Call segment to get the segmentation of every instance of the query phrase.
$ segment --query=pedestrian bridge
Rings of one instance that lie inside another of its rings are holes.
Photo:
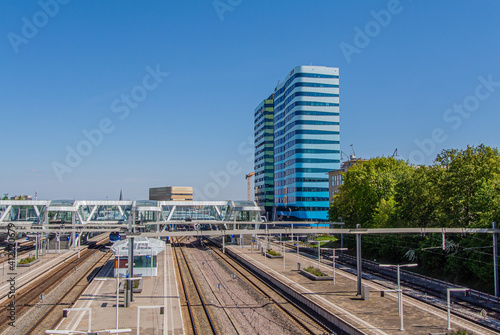
[[[12,223],[16,225],[35,224],[45,225],[50,224],[76,224],[87,225],[91,224],[106,225],[119,225],[128,224],[137,225],[156,224],[183,221],[192,221],[205,222],[216,221],[233,222],[237,221],[254,222],[261,222],[260,209],[254,201],[159,201],[143,200],[127,201],[57,200],[0,200],[0,225]]]

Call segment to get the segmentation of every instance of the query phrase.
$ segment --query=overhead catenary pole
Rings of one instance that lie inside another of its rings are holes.
[[[317,241],[318,245],[318,270],[320,270],[321,257],[320,256],[320,247],[321,241]]]
[[[130,237],[129,239],[128,250],[128,266],[129,278],[133,278],[134,276],[133,270],[134,252],[133,253],[134,245],[134,237]],[[126,294],[127,294],[129,298],[129,302],[133,302],[133,283],[128,282],[127,285],[127,289]]]
[[[498,264],[497,251],[498,253],[497,246],[497,233],[493,233],[493,252],[494,272],[494,285],[495,297],[499,297],[498,276]],[[493,221],[493,229],[497,229],[497,223]]]

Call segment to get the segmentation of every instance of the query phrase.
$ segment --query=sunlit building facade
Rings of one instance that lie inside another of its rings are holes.
[[[275,89],[274,96],[274,193],[275,219],[282,220],[312,220],[326,221],[329,202],[329,191],[328,172],[340,168],[340,131],[339,108],[339,68],[319,66],[297,66],[288,75]]]

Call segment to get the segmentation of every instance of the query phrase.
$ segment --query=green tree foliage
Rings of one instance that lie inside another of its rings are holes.
[[[397,160],[393,158],[379,157],[362,162],[352,167],[343,175],[344,183],[340,188],[340,192],[334,196],[333,202],[329,212],[330,221],[337,221],[339,217],[342,217],[346,223],[346,227],[355,227],[357,223],[365,227],[377,227],[378,223],[384,226],[390,226],[393,222],[393,218],[395,206],[394,198],[396,185],[410,173],[412,168],[408,164],[401,160]]]
[[[433,166],[431,167],[421,166],[416,167],[399,182],[396,188],[395,201],[396,203],[394,227],[433,227],[440,226],[440,217],[441,213],[438,209],[439,200],[439,182],[442,177],[443,169]]]
[[[490,227],[492,221],[497,221],[499,217],[500,191],[500,156],[498,150],[482,145],[475,147],[469,147],[465,150],[443,150],[436,160],[436,166],[445,170],[440,185],[443,218],[442,222],[443,226],[472,227]]]
[[[329,212],[330,221],[337,221],[341,216],[348,227],[352,228],[359,224],[364,228],[441,227],[491,228],[492,222],[500,222],[500,155],[497,149],[481,145],[461,150],[451,149],[441,151],[432,166],[413,166],[403,161],[390,158],[375,158],[351,167],[344,175],[344,183],[340,188],[340,192],[334,196]],[[446,235],[446,249],[442,249],[442,234],[431,234],[426,236],[390,235],[363,237],[363,254],[368,258],[400,263],[406,261],[414,261],[420,264],[418,270],[450,281],[492,291],[493,264],[490,234]],[[347,237],[346,244],[355,243]]]
[[[339,193],[335,195],[329,213],[330,221],[337,221],[341,216],[346,223],[346,227],[354,227],[359,224],[366,228],[399,227],[491,227],[491,221],[500,221],[500,156],[498,150],[482,145],[461,150],[451,149],[442,151],[437,157],[433,166],[413,166],[406,162],[392,158],[377,157],[353,166],[343,175],[344,181]]]

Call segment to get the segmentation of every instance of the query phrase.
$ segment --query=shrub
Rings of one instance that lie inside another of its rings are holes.
[[[267,253],[268,254],[272,256],[281,256],[281,253],[277,252],[273,250],[268,250]]]
[[[327,274],[326,274],[319,269],[317,268],[312,267],[314,266],[309,266],[304,270],[316,276],[321,277],[327,276]]]
[[[32,257],[28,257],[20,260],[19,263],[20,264],[28,264],[36,260],[35,256]]]
[[[133,280],[133,288],[136,289],[139,287],[139,281],[141,280]],[[124,285],[123,286],[124,289],[127,289],[129,281],[125,281]]]

